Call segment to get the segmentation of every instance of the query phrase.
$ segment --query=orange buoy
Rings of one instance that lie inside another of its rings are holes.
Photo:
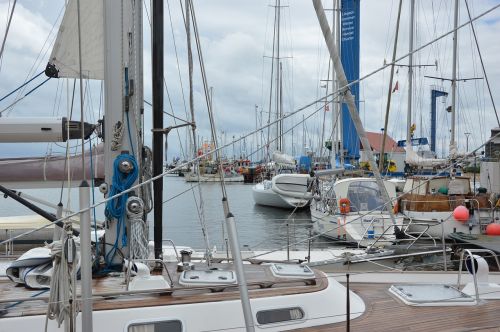
[[[350,200],[347,198],[341,198],[339,201],[339,205],[340,213],[342,214],[346,214],[350,212]]]
[[[500,224],[492,223],[490,224],[488,224],[486,228],[486,235],[500,236]]]
[[[398,201],[396,201],[393,207],[393,213],[396,214],[399,212],[399,206]]]
[[[469,210],[464,206],[458,206],[454,209],[453,214],[453,216],[456,221],[463,222],[467,222],[469,218]]]

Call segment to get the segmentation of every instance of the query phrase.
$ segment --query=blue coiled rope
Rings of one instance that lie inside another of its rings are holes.
[[[111,188],[109,192],[109,198],[128,189],[134,184],[138,176],[138,165],[136,160],[133,155],[127,154],[121,154],[114,160],[114,171]],[[111,251],[106,255],[105,259],[108,266],[111,264],[118,248],[118,242],[121,236],[122,247],[127,247],[127,238],[125,221],[126,207],[126,202],[129,195],[126,193],[106,203],[105,214],[109,219],[114,218],[117,220],[117,233],[116,240]],[[132,163],[132,169],[129,173],[125,173],[120,170],[120,164],[125,161]]]

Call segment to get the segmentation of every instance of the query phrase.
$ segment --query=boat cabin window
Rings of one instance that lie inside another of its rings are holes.
[[[288,308],[276,309],[261,311],[257,312],[257,322],[260,324],[268,324],[284,322],[304,319],[304,311],[298,307]]]
[[[354,212],[365,211],[369,211],[373,210],[380,211],[385,210],[384,203],[381,192],[376,182],[366,181],[355,181],[350,183],[348,188],[347,197],[350,202],[350,210]]]
[[[133,323],[128,326],[128,332],[182,332],[183,330],[182,326],[182,322],[178,320],[167,320],[165,321],[146,322],[138,323]]]

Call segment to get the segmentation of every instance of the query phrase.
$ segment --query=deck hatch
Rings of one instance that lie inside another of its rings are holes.
[[[186,270],[188,271],[183,271],[179,279],[179,284],[186,286],[199,286],[203,285],[208,286],[230,285],[234,285],[237,281],[235,272],[231,270]]]
[[[412,285],[406,284],[408,285],[392,285],[389,290],[393,294],[407,305],[420,306],[447,306],[470,305],[475,305],[476,301],[471,297],[452,286],[440,284],[416,284]]]
[[[275,263],[270,266],[271,271],[275,277],[290,278],[313,278],[315,275],[313,271],[309,267],[305,265],[289,264],[283,264]]]

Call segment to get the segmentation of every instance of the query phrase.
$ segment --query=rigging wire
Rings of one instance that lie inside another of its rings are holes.
[[[262,128],[259,128],[237,138],[234,142],[217,147],[208,153],[202,154],[191,160],[177,166],[141,183],[139,183],[113,196],[108,197],[100,202],[93,204],[89,207],[68,215],[56,221],[63,221],[97,206],[104,204],[109,201],[113,200],[142,186],[165,176],[166,175],[176,171],[190,163],[194,162],[229,146],[233,143],[243,139],[258,132]],[[498,8],[500,4],[498,4],[485,11],[471,20],[468,21],[457,27],[457,30],[484,16],[489,13]],[[348,86],[365,79],[373,74],[382,70],[391,65],[393,63],[389,63],[355,81],[348,84],[338,91],[342,91]],[[289,114],[283,115],[284,118],[291,116],[306,109],[315,103],[323,101],[325,97],[321,97],[321,98],[310,103]],[[0,242],[1,245],[49,226],[52,224],[49,224],[41,228],[32,230],[21,234],[15,237]],[[500,135],[500,133],[492,137],[472,152],[475,152]],[[435,39],[434,41],[441,39],[452,33],[455,29],[451,30]],[[417,52],[431,44],[431,42],[418,47],[414,52]],[[399,61],[409,55],[406,54],[395,61]],[[331,93],[328,97],[332,96],[337,93]],[[264,128],[268,126],[267,124]]]
[[[209,118],[211,127],[212,139],[214,143],[216,159],[218,163],[219,173],[221,177],[221,188],[223,197],[227,198],[224,177],[224,172],[222,166],[215,128],[212,106],[212,99],[208,93],[208,86],[206,74],[199,36],[199,34],[195,12],[192,2],[188,0],[187,3],[190,7],[185,10],[191,14],[193,28],[196,45],[197,47],[198,59],[200,67],[205,95],[205,99],[207,104]],[[204,220],[203,209],[201,209],[200,221],[202,224],[203,235],[207,252],[207,261],[210,266],[210,260],[208,256],[209,244],[208,234],[206,231],[205,218]],[[203,204],[201,193],[201,187],[199,187],[200,199],[200,204]]]
[[[62,222],[73,217],[89,210],[92,208],[105,204],[121,196],[150,183],[157,180],[182,168],[191,163],[206,157],[209,155],[227,147],[231,145],[231,143],[218,147],[212,151],[203,154],[191,160],[185,162],[169,170],[167,170],[160,174],[135,185],[114,195],[104,199],[103,200],[88,207],[67,215],[53,222]],[[5,244],[48,227],[53,224],[48,224],[38,228],[25,232],[0,242],[1,245]],[[492,141],[498,137],[500,137],[500,133],[493,136],[487,141],[467,155],[465,157],[472,155],[491,141]],[[244,137],[254,134],[257,130],[237,139],[240,140]],[[383,204],[390,204],[387,202]],[[460,158],[456,161],[459,162]]]
[[[277,20],[279,8],[279,4],[275,3],[274,29],[273,32],[273,43],[271,61],[271,73],[270,82],[269,97],[268,114],[268,118],[267,123],[269,124],[271,120],[272,104],[273,88],[274,76],[273,77],[274,71],[274,61],[275,57],[276,39],[276,32],[279,27],[277,27]],[[269,161],[270,157],[269,150],[269,145],[266,145],[266,161]],[[270,135],[270,131],[271,127],[269,125],[267,128],[267,139],[269,142]],[[276,114],[278,111],[276,108]],[[276,76],[280,74],[275,74]],[[278,69],[275,70],[278,71]]]
[[[50,77],[46,79],[41,83],[39,84],[29,91],[23,96],[20,98],[16,98],[15,101],[8,106],[2,110],[0,110],[0,114],[2,114],[4,112],[9,110],[19,102],[25,98],[33,92],[42,86],[52,78]]]
[[[24,80],[25,83],[29,76],[34,75],[34,71],[39,67],[39,60],[42,61],[46,58],[46,55],[54,41],[54,40],[48,44],[50,38],[65,8],[65,5],[63,5],[60,10],[57,17],[54,22],[51,29],[48,34],[44,42],[40,51],[35,59]],[[14,103],[10,104],[13,106],[17,104],[19,96],[24,93],[25,88],[23,87],[17,94]],[[25,99],[26,95],[25,96],[20,99]],[[41,85],[48,81],[47,80],[41,84]],[[0,111],[0,115],[4,110]],[[47,48],[44,52],[44,50],[47,45]],[[29,95],[33,90],[28,93]]]
[[[485,68],[482,56],[477,38],[476,32],[474,26],[475,25],[471,22],[470,26],[473,33],[474,39],[479,56],[482,69],[484,75],[492,105],[496,116],[498,126],[500,126],[500,121],[498,113],[496,109],[495,103],[493,97],[488,77]],[[471,14],[469,8],[468,2],[469,1],[465,0],[466,7],[468,15],[469,20],[472,20]]]
[[[0,97],[0,102],[2,101],[11,95],[25,86],[38,77],[44,73],[44,70],[42,71],[27,81],[26,81],[21,85],[17,88],[1,98]]]
[[[177,68],[182,97],[184,108],[186,114],[186,118],[188,118],[187,108],[186,103],[184,91],[181,74],[179,60],[176,41],[174,31],[171,12],[170,7],[170,1],[168,0],[166,1],[168,10],[170,25],[172,37],[174,48],[177,66]]]
[[[171,117],[176,120],[178,120],[185,123],[189,124],[190,122],[181,118],[178,117],[173,114],[166,112],[168,111],[163,111],[163,113]],[[152,103],[147,100],[144,100],[144,103],[152,107]]]
[[[4,49],[7,38],[11,23],[15,8],[17,1],[18,0],[14,0],[7,24],[4,36],[0,50],[0,70],[1,72],[2,61],[3,59]],[[9,8],[10,6],[10,1],[9,3]]]

